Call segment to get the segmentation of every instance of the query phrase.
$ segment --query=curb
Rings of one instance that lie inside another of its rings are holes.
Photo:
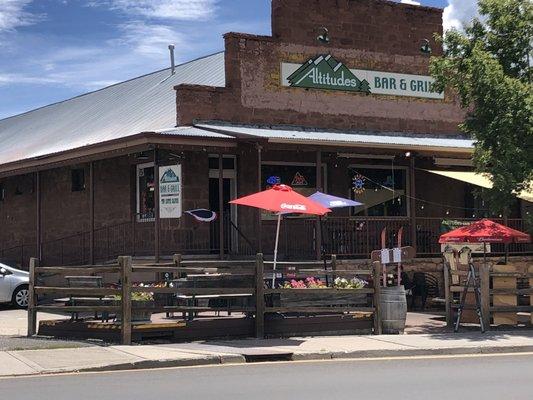
[[[350,359],[373,358],[415,357],[418,356],[445,356],[491,354],[516,353],[520,353],[533,352],[533,345],[525,345],[523,346],[505,346],[483,347],[468,347],[446,348],[439,348],[435,349],[429,348],[424,349],[394,350],[377,350],[345,352],[331,352],[331,359]]]
[[[244,356],[240,355],[221,355],[219,356],[207,356],[203,358],[197,358],[173,360],[172,359],[164,360],[144,360],[132,362],[115,364],[105,366],[91,367],[78,369],[74,372],[96,372],[113,371],[130,370],[151,369],[198,366],[206,365],[229,364],[244,364],[246,361]]]
[[[533,352],[533,345],[524,345],[522,346],[465,347],[452,348],[393,350],[363,350],[343,352],[325,352],[293,353],[289,360],[295,362],[302,361],[346,359],[397,358],[423,356],[442,356],[517,353],[524,353]],[[85,372],[127,371],[129,370],[154,369],[199,366],[231,364],[254,364],[254,362],[247,362],[245,356],[236,354],[224,354],[226,355],[206,356],[202,358],[155,360],[145,360],[73,369],[63,368],[51,370],[40,370],[32,374],[6,375],[0,376],[0,378],[17,377],[40,376],[55,374]]]

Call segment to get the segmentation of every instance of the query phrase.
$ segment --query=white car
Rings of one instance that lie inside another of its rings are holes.
[[[13,306],[20,308],[25,308],[28,306],[29,292],[29,272],[24,271],[13,268],[4,264],[0,263],[0,303],[12,303]]]

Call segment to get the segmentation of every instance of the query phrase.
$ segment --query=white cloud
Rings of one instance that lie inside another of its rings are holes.
[[[101,42],[97,45],[88,45],[75,39],[43,38],[29,34],[12,36],[13,46],[8,51],[13,59],[11,65],[0,65],[0,87],[14,85],[39,85],[68,88],[78,91],[92,90],[109,85],[149,72],[169,66],[168,44],[173,43],[177,49],[177,63],[183,61],[189,51],[201,49],[203,44],[198,42],[200,36],[192,32],[188,33],[194,43],[190,45],[182,39],[182,34],[166,25],[152,25],[139,21],[132,21],[119,26],[118,38]],[[38,57],[27,57],[27,53],[18,51],[25,46],[27,48],[38,48],[42,49]]]
[[[42,18],[42,16],[30,13],[24,9],[33,1],[31,0],[0,0],[0,32],[12,30],[18,27],[30,25],[36,22]]]
[[[119,27],[122,33],[121,38],[114,41],[110,41],[110,44],[114,42],[129,45],[137,54],[145,56],[157,56],[168,52],[167,47],[170,44],[175,44],[182,47],[184,43],[183,36],[181,33],[166,25],[158,25],[148,24],[141,21],[133,21],[123,24]]]
[[[44,76],[30,76],[25,74],[17,73],[0,73],[0,86],[5,85],[16,83],[29,84],[45,84],[58,83],[58,81],[52,78]]]
[[[129,14],[151,18],[181,20],[202,20],[211,18],[214,14],[218,0],[95,0],[88,4],[94,6],[106,6]]]
[[[461,30],[463,27],[463,25],[468,23],[476,16],[478,16],[477,9],[477,0],[448,0],[448,6],[444,8],[443,19],[444,31],[448,30],[453,28]]]

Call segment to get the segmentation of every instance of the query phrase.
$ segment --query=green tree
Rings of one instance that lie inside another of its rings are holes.
[[[531,81],[532,70],[531,66],[533,31],[533,3],[529,0],[478,0],[480,18],[474,20],[461,31],[449,30],[442,39],[444,52],[442,57],[432,57],[430,69],[436,81],[436,89],[441,90],[445,88],[458,96],[467,116],[460,129],[475,140],[474,165],[478,172],[492,174],[493,189],[485,191],[483,195],[492,212],[508,215],[510,206],[514,200],[514,194],[529,187],[533,178],[533,93]]]

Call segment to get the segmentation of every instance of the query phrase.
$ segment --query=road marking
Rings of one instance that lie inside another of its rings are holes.
[[[383,357],[355,358],[338,358],[315,360],[277,361],[272,361],[248,363],[235,363],[213,364],[190,366],[181,366],[156,368],[134,369],[111,371],[93,371],[46,373],[30,375],[8,376],[0,377],[0,380],[35,378],[42,378],[62,376],[75,375],[115,374],[126,373],[132,373],[163,370],[188,369],[209,368],[232,367],[246,366],[249,367],[266,365],[293,364],[303,364],[337,362],[365,362],[388,361],[413,361],[431,359],[450,359],[473,358],[485,358],[527,356],[533,356],[533,352],[520,352],[514,353],[477,354],[438,355],[403,356]]]

